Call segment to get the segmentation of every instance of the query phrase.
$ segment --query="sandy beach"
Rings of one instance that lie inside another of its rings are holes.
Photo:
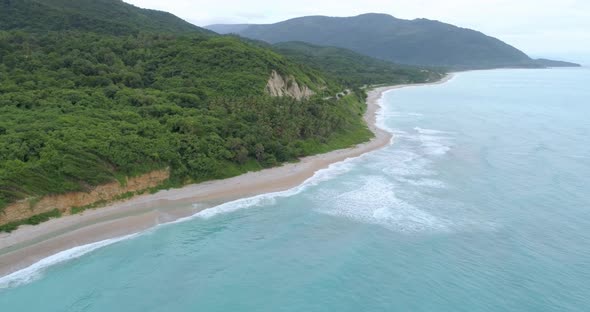
[[[377,114],[380,108],[379,104],[384,92],[394,89],[403,88],[408,84],[377,88],[369,92],[367,102],[368,107],[364,117],[370,129],[376,136],[370,141],[351,148],[303,158],[300,162],[246,174],[229,179],[213,181],[187,186],[177,189],[162,191],[152,195],[143,195],[124,202],[114,204],[104,208],[87,211],[80,215],[74,215],[52,220],[37,226],[23,226],[12,233],[0,233],[0,276],[4,276],[29,266],[43,259],[59,252],[79,246],[140,232],[158,225],[193,215],[203,210],[229,201],[261,194],[286,190],[297,186],[314,175],[317,171],[328,167],[332,164],[379,149],[391,143],[392,135],[376,126]],[[441,80],[431,84],[440,84],[452,79],[452,74]]]

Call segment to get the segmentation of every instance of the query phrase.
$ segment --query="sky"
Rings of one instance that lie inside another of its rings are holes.
[[[590,0],[397,0],[302,0],[292,1],[270,0],[139,0],[123,0],[140,7],[168,11],[198,26],[204,26],[217,23],[273,23],[296,17],[312,15],[343,16],[352,16],[365,13],[386,13],[403,19],[425,18],[437,20],[481,31],[513,45],[534,57],[553,57],[590,63]]]

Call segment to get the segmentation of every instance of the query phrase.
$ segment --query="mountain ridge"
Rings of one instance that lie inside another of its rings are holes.
[[[420,82],[425,82],[442,78],[443,74],[440,70],[431,68],[407,66],[396,64],[383,60],[360,54],[351,50],[337,47],[325,46],[318,46],[303,42],[285,42],[272,45],[271,48],[279,53],[288,57],[297,62],[319,70],[333,77],[340,82],[347,86],[352,88],[365,85],[396,84],[406,84]]]
[[[459,27],[438,21],[420,18],[412,20],[399,19],[387,14],[377,13],[368,13],[350,17],[330,17],[321,15],[300,17],[272,24],[240,24],[236,25],[220,24],[205,26],[207,29],[224,34],[233,33],[247,38],[265,41],[274,44],[284,42],[299,41],[317,45],[345,48],[369,56],[401,64],[423,66],[434,66],[458,69],[478,69],[508,67],[544,67],[543,63],[536,62],[523,52],[505,42],[472,29]]]
[[[535,62],[545,67],[583,67],[581,66],[583,65],[572,62],[558,60],[554,60],[543,58],[537,58],[539,59],[535,59]]]

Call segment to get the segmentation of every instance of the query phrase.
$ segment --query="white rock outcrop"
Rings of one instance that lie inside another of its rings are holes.
[[[293,76],[285,77],[281,76],[277,71],[273,70],[267,84],[266,88],[266,92],[272,96],[278,97],[287,96],[292,97],[298,100],[307,99],[315,94],[308,86],[304,85],[299,85]]]

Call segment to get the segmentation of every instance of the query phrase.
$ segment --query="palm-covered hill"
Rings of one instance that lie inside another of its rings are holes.
[[[27,198],[32,200],[48,194],[87,190],[94,186],[126,176],[133,176],[157,169],[170,168],[173,184],[227,177],[291,160],[301,156],[348,146],[367,140],[372,135],[362,121],[363,93],[351,94],[340,101],[323,99],[346,88],[331,77],[267,48],[235,38],[210,34],[168,14],[139,9],[116,0],[86,1],[82,0],[1,1],[0,44],[0,210],[15,201]],[[272,97],[265,91],[271,74],[277,72],[290,88],[295,82],[310,89],[316,95],[299,101],[289,97]]]
[[[401,64],[444,67],[458,69],[506,67],[540,67],[545,65],[532,59],[521,51],[495,38],[486,35],[480,32],[426,19],[404,20],[384,14],[366,14],[353,17],[338,17],[312,16],[297,18],[274,24],[264,25],[211,25],[206,28],[221,33],[232,33],[249,38],[273,43],[300,41],[312,44],[346,48],[365,55]]]

